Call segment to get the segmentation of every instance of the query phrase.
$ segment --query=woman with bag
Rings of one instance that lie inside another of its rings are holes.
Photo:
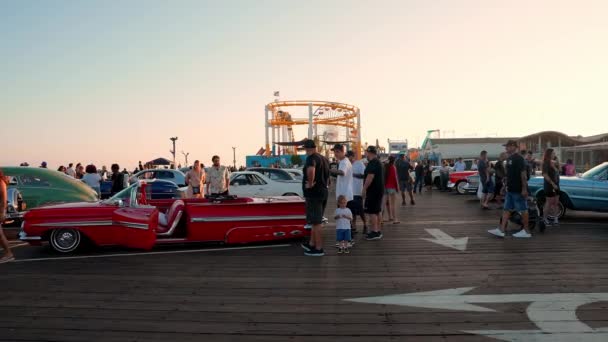
[[[200,164],[200,160],[196,160],[193,165],[191,170],[187,172],[186,176],[185,181],[188,186],[187,194],[187,198],[203,198],[202,193],[203,187],[205,183],[205,173]]]

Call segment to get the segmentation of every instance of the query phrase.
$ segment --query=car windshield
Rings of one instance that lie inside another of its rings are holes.
[[[608,163],[605,163],[598,165],[589,170],[582,175],[582,178],[587,179],[593,179],[597,176],[600,176],[605,169],[608,168]]]
[[[130,200],[131,196],[131,194],[134,188],[137,188],[138,184],[139,183],[135,183],[130,186],[117,193],[113,196],[103,201],[102,202],[102,203],[109,204],[117,204],[119,200],[123,200],[126,206],[127,204]]]

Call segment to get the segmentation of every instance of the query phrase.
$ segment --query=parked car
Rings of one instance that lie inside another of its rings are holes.
[[[479,173],[476,172],[476,173],[466,177],[466,185],[464,186],[464,190],[466,194],[476,194],[478,191],[479,186],[480,182]]]
[[[169,169],[149,169],[147,170],[143,170],[131,176],[129,180],[131,184],[139,180],[146,180],[157,179],[170,181],[174,183],[179,187],[186,186],[185,181],[185,174],[179,170]]]
[[[150,183],[148,191],[151,199],[164,199],[179,198],[182,196],[178,191],[178,186],[173,182],[166,180],[160,180],[160,179]],[[111,196],[112,181],[105,181],[101,183],[101,199],[107,199]]]
[[[77,180],[58,171],[41,168],[19,167],[1,167],[4,174],[9,177],[9,188],[16,188],[29,208],[35,208],[47,204],[71,202],[94,202],[98,201],[97,193],[91,188],[81,181]]]
[[[5,214],[5,218],[4,222],[0,222],[4,226],[16,225],[20,225],[24,214],[26,209],[26,204],[21,195],[18,189],[10,186],[7,190],[7,205]]]
[[[291,173],[284,169],[274,168],[254,167],[252,168],[248,168],[247,171],[252,171],[260,173],[272,180],[276,181],[291,182],[295,182],[297,183],[302,182],[296,179]]]
[[[238,244],[299,238],[310,234],[303,228],[306,222],[304,200],[297,197],[289,197],[260,199],[256,198],[238,198],[234,196],[190,199],[171,199],[149,200],[147,192],[148,182],[137,182],[109,199],[93,203],[82,202],[47,206],[30,210],[25,215],[19,239],[36,246],[47,240],[53,250],[62,253],[75,252],[86,240],[97,246],[115,245],[139,249],[150,249],[157,245],[196,242],[211,242],[233,244]],[[160,212],[159,207],[169,208],[166,212]]]
[[[301,169],[283,169],[288,172],[299,182],[301,182],[303,179],[303,170]]]
[[[586,211],[608,212],[608,162],[604,162],[579,176],[575,176],[569,177],[561,175],[559,184],[560,192],[560,207],[559,218],[563,217],[568,209]],[[533,177],[528,181],[529,191],[537,200],[541,211],[545,201],[545,194],[543,188],[543,177]]]
[[[450,172],[449,176],[448,187],[450,189],[454,189],[460,194],[466,194],[465,188],[467,184],[467,177],[479,173],[476,171],[462,171],[460,172]]]
[[[240,171],[231,174],[230,183],[230,194],[245,197],[270,196],[303,196],[302,185],[300,182],[294,181],[296,182],[276,181],[271,179],[260,173],[252,171]]]

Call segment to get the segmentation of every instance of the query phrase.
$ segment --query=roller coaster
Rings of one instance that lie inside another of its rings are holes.
[[[287,154],[297,154],[298,147],[305,138],[316,140],[320,153],[328,155],[332,145],[338,143],[344,144],[354,151],[359,151],[356,155],[358,160],[361,154],[361,132],[360,109],[355,106],[342,103],[322,101],[276,101],[265,105],[265,149],[264,153],[266,156]],[[293,126],[308,126],[308,133],[304,139],[296,139]],[[295,115],[306,115],[307,111],[307,117],[295,117]],[[290,111],[299,112],[293,115]]]

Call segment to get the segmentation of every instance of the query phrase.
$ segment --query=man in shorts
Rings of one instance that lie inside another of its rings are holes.
[[[347,203],[347,208],[350,209],[353,216],[351,231],[351,235],[356,234],[356,221],[358,215],[361,219],[364,225],[363,234],[367,234],[368,231],[365,214],[363,207],[362,188],[363,188],[364,174],[366,166],[362,159],[356,161],[354,151],[347,151],[347,157],[350,161],[352,166],[352,181],[353,199]]]
[[[406,191],[409,195],[411,205],[415,205],[414,197],[413,193],[412,180],[409,172],[413,170],[413,168],[408,158],[405,154],[401,154],[395,165],[396,166],[399,184],[399,189],[401,192],[402,202],[402,206],[406,206],[406,196],[405,198]]]
[[[308,256],[324,256],[322,236],[323,219],[328,197],[329,165],[329,161],[316,151],[316,143],[309,139],[304,142],[304,146],[307,156],[304,168],[303,179],[303,191],[306,203],[306,217],[307,223],[312,225],[312,229],[309,243],[302,243],[301,247],[305,250],[304,254]]]
[[[506,185],[506,193],[501,226],[497,228],[488,231],[489,233],[499,237],[504,237],[512,212],[517,211],[522,216],[523,229],[512,236],[518,238],[529,238],[532,236],[529,229],[529,217],[527,203],[528,192],[527,181],[527,172],[525,160],[518,152],[518,143],[513,140],[509,140],[505,146],[509,156],[507,160]]]
[[[383,235],[380,229],[380,223],[382,207],[382,203],[384,192],[384,173],[382,165],[377,156],[377,150],[375,146],[369,146],[366,151],[367,159],[369,161],[364,173],[364,183],[362,191],[362,196],[364,200],[365,213],[369,215],[371,230],[366,236],[366,240],[378,240],[382,239]]]
[[[480,158],[478,162],[478,168],[480,183],[482,190],[482,196],[480,200],[481,208],[484,209],[489,209],[489,202],[494,192],[493,184],[490,173],[490,165],[487,156],[487,151],[483,150],[480,154]]]

